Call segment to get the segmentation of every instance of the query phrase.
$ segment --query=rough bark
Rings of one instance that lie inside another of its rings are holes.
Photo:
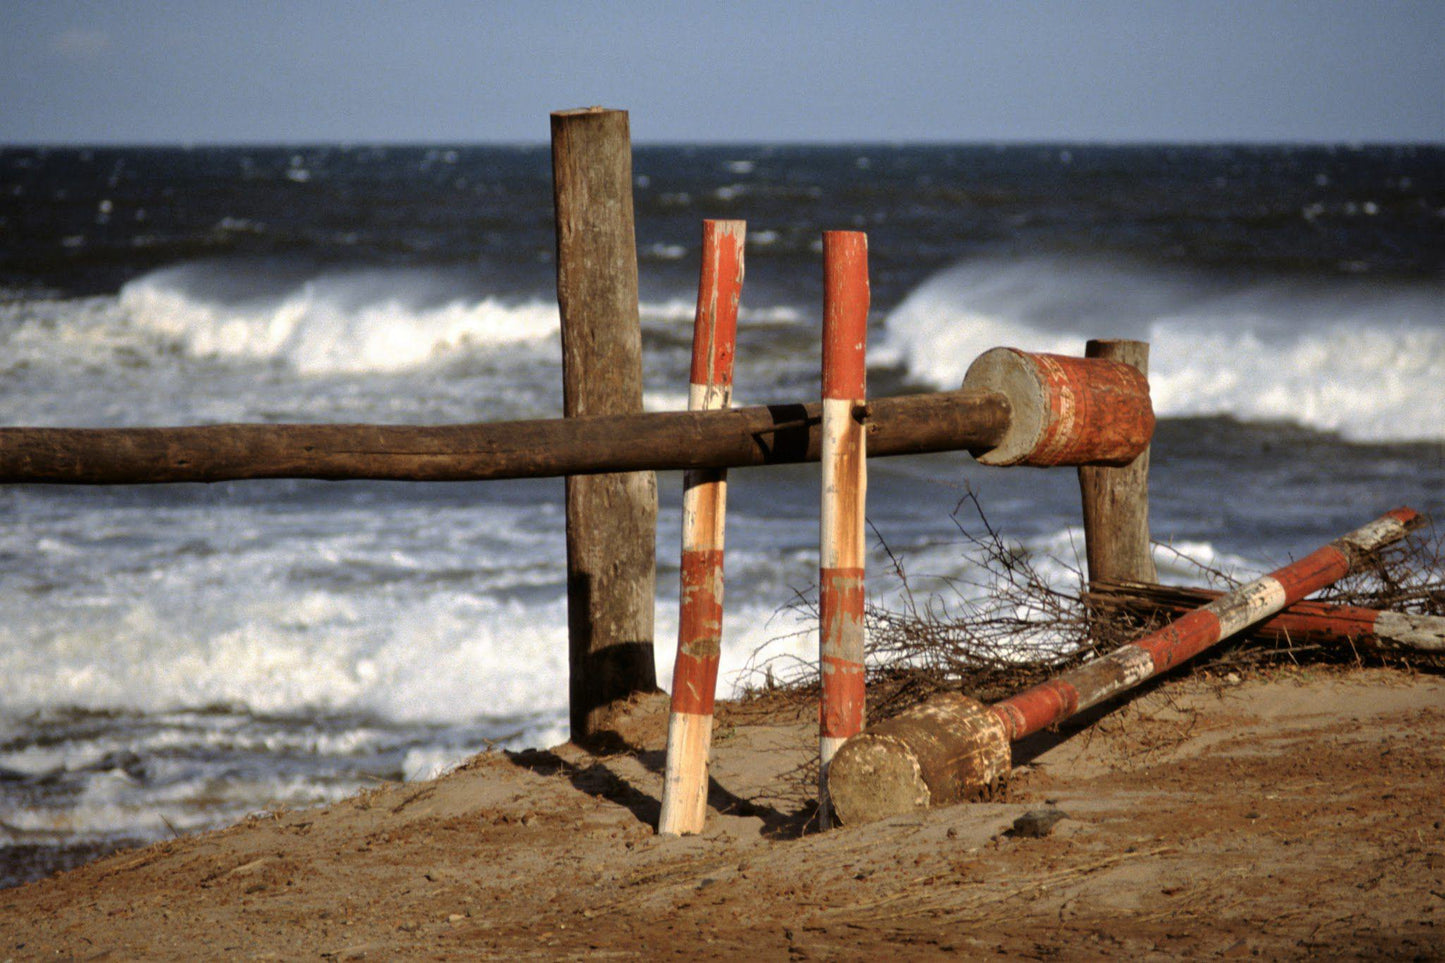
[[[568,417],[634,413],[642,411],[641,353],[629,126],[626,112],[597,108],[552,114],[552,135],[557,256],[557,284],[562,330],[564,414]],[[656,687],[653,647],[655,560],[656,481],[652,471],[567,477],[566,510],[569,611],[570,717],[573,740],[593,743],[599,736],[593,715],[611,702]]]

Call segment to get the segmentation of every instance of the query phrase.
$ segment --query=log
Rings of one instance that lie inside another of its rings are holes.
[[[982,388],[1002,393],[1014,404],[1008,434],[990,450],[973,452],[980,463],[1003,467],[1018,464],[1045,468],[1067,464],[1104,464],[1124,467],[1140,455],[1155,433],[1155,412],[1149,400],[1149,380],[1130,364],[1106,359],[1084,359],[1056,354],[1035,354],[1001,346],[981,353],[964,374],[964,388]]]
[[[824,307],[822,357],[823,432],[819,596],[819,663],[821,679],[819,744],[819,825],[825,830],[832,824],[826,774],[836,750],[849,738],[863,730],[865,711],[864,643],[865,568],[866,434],[859,412],[866,411],[866,339],[870,297],[866,233],[831,230],[824,233]]]
[[[752,406],[719,411],[661,412],[444,426],[263,424],[130,428],[0,428],[0,483],[97,484],[207,483],[268,478],[347,480],[473,481],[651,470],[737,468],[819,461],[821,453],[822,404]],[[987,448],[1003,435],[1009,421],[1009,399],[993,391],[959,390],[871,400],[867,422],[869,457]]]
[[[1157,581],[1157,571],[1152,557],[1148,511],[1148,478],[1150,453],[1148,445],[1130,464],[1119,467],[1085,465],[1078,468],[1088,576],[1090,583],[1102,579],[1128,580],[1146,582]],[[1147,342],[1119,340],[1091,340],[1086,344],[1085,357],[1104,358],[1129,364],[1147,378],[1149,346]]]
[[[686,472],[684,480],[678,636],[658,832],[671,835],[700,833],[705,826],[709,758],[722,631],[726,493],[726,470],[697,469]],[[738,308],[744,272],[745,222],[705,220],[703,226],[700,280],[694,327],[689,392],[690,410],[713,410],[730,406]]]
[[[748,467],[820,460],[822,404],[783,404],[716,411],[576,415],[568,418],[444,426],[259,424],[129,428],[0,428],[0,483],[105,484],[205,483],[268,478],[464,481],[679,469]],[[971,367],[963,389],[867,401],[865,414],[868,457],[969,450],[984,464],[1040,464],[1042,412],[1068,410],[1072,421],[1066,445],[1048,450],[1048,464],[1128,465],[1148,445],[1154,423],[1145,379],[1127,365],[1102,359],[1066,359],[994,348]],[[1017,377],[1022,367],[1065,369],[1067,378]],[[1090,423],[1117,426],[1093,432]]]
[[[1012,348],[994,348],[977,357],[965,374],[963,385],[1005,393],[1013,406],[1009,431],[992,449],[973,452],[980,463],[988,465],[1027,465],[1039,467],[1091,464],[1127,466],[1149,445],[1155,425],[1147,378],[1131,364],[1104,358],[1078,358],[1048,354],[1035,354]]]
[[[1291,644],[1349,645],[1369,649],[1445,653],[1445,617],[1301,600],[1248,630],[1250,635]],[[1121,609],[1146,617],[1155,614],[1176,615],[1209,603],[1224,593],[1217,590],[1125,581],[1103,581],[1090,586],[1090,604],[1100,610]]]
[[[641,350],[629,124],[627,112],[594,108],[554,113],[551,118],[557,258],[557,289],[561,320],[564,416],[570,417],[642,412]],[[588,743],[600,736],[598,713],[612,702],[656,688],[653,639],[657,494],[655,474],[646,471],[566,477],[566,514],[571,734],[575,742]]]
[[[958,693],[934,699],[848,741],[835,756],[830,767],[829,790],[836,816],[846,824],[861,823],[979,796],[1009,771],[1010,753],[998,749],[1123,692],[1199,654],[1222,639],[1263,620],[1305,596],[1344,577],[1378,549],[1401,538],[1423,520],[1412,509],[1402,507],[1284,567],[1224,595],[1163,628],[988,708]]]

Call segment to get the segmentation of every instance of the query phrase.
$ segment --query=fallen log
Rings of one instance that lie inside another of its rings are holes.
[[[1225,594],[1155,632],[989,707],[955,692],[946,694],[867,730],[843,744],[829,768],[829,793],[836,817],[845,824],[862,823],[983,795],[1011,766],[1010,743],[1055,724],[1190,659],[1225,638],[1271,616],[1301,598],[1344,577],[1377,550],[1401,538],[1422,520],[1412,509],[1399,508],[1289,565]]]
[[[1248,630],[1250,635],[1296,644],[1354,645],[1371,649],[1445,652],[1445,617],[1301,600]],[[1208,603],[1222,595],[1222,591],[1191,587],[1182,587],[1143,582],[1100,580],[1090,583],[1089,607],[1096,611],[1122,610],[1144,617],[1155,615],[1179,615]]]

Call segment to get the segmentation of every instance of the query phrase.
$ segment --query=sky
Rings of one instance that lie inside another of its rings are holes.
[[[549,111],[593,105],[627,109],[636,142],[854,142],[944,141],[1193,142],[1445,142],[1445,0],[1011,0],[775,2],[463,0],[285,0],[0,0],[0,143],[546,143]]]

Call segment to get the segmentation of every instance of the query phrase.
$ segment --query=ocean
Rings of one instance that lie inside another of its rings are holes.
[[[1157,427],[1151,481],[1152,526],[1164,580],[1197,581],[1195,562],[1248,576],[1276,567],[1402,503],[1440,518],[1445,505],[1445,147],[1036,146],[639,146],[633,155],[647,408],[684,409],[702,218],[745,218],[748,234],[734,401],[741,405],[817,399],[823,229],[866,230],[872,278],[868,388],[876,396],[956,387],[974,356],[997,344],[1079,355],[1088,337],[1148,339]],[[486,747],[547,746],[567,737],[563,483],[555,480],[436,484],[286,481],[128,487],[0,486],[0,885],[11,885],[118,847],[224,824],[254,812],[325,803],[383,780],[426,778]],[[258,422],[448,423],[559,416],[562,404],[549,149],[527,147],[0,148],[0,425],[123,426]],[[982,468],[962,453],[870,461],[870,598],[887,602],[902,591],[888,556],[900,559],[915,593],[984,581],[960,531],[982,531],[966,497],[975,494],[993,528],[1062,584],[1077,583],[1083,548],[1074,471]],[[815,590],[820,482],[816,465],[738,470],[731,475],[721,695],[745,682],[756,654],[811,660],[817,635],[789,604]],[[675,647],[681,476],[660,474],[656,666],[666,687]]]

